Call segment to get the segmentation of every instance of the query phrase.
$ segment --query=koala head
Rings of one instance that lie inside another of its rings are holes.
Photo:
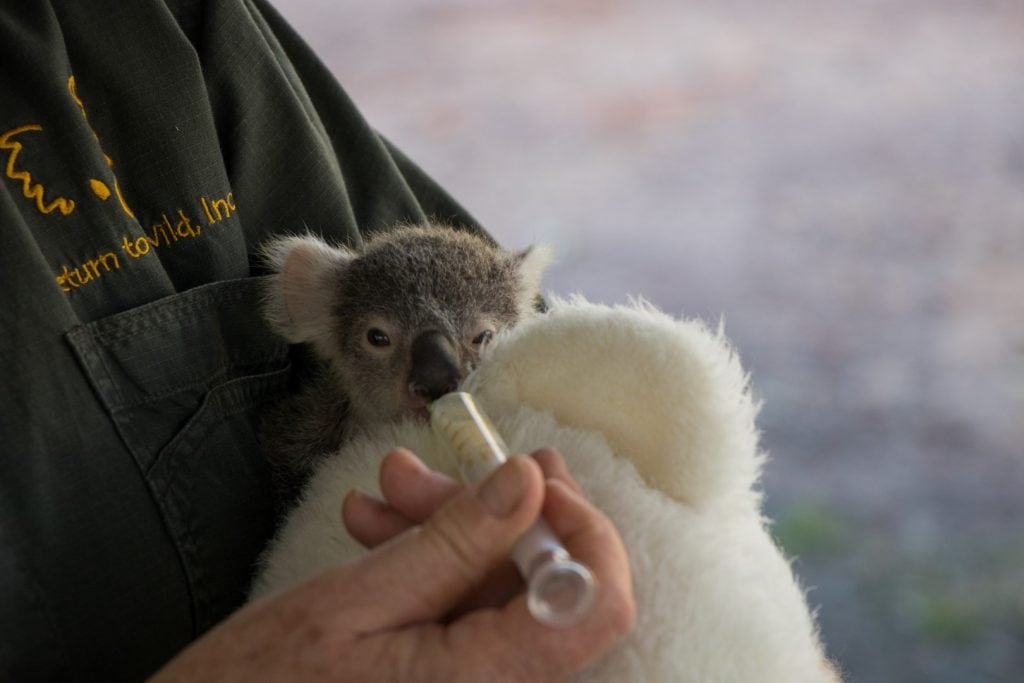
[[[551,259],[547,247],[532,247],[517,253],[506,252],[477,235],[439,226],[401,228],[372,238],[358,251],[328,244],[312,235],[281,238],[266,246],[266,255],[275,273],[267,298],[266,315],[272,326],[292,343],[308,343],[329,368],[340,392],[348,399],[353,423],[364,424],[392,419],[404,414],[426,414],[426,404],[456,387],[478,359],[480,349],[491,337],[533,313],[543,270]]]

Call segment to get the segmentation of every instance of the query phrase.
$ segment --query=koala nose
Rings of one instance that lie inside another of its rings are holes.
[[[430,401],[457,389],[458,383],[462,379],[458,358],[453,345],[440,331],[430,330],[422,333],[413,340],[411,351],[411,368],[409,376],[409,386],[415,395]]]

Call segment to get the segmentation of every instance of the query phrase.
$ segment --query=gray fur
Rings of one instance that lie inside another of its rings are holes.
[[[329,245],[314,236],[294,236],[277,239],[265,246],[264,253],[275,273],[267,294],[265,314],[273,327],[291,342],[308,344],[317,366],[310,379],[295,394],[273,408],[264,419],[261,437],[285,500],[294,495],[315,464],[355,432],[408,415],[424,414],[429,393],[409,379],[413,376],[413,342],[427,333],[445,349],[444,357],[460,380],[478,360],[482,332],[500,333],[533,312],[539,292],[540,275],[550,259],[547,247],[533,247],[518,253],[505,252],[479,236],[438,225],[399,228],[372,238],[358,251]],[[370,329],[382,330],[391,343],[385,347],[374,346],[367,338]]]

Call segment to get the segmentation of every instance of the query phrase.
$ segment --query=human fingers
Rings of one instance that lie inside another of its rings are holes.
[[[384,499],[359,491],[352,491],[344,499],[341,512],[344,526],[355,539],[368,548],[373,548],[422,521],[462,487],[444,474],[430,470],[409,450],[398,447],[385,455],[380,468],[379,481]]]
[[[518,571],[511,562],[507,562],[487,578],[484,583],[461,603],[452,614],[453,618],[463,615],[475,609],[500,606],[505,604],[524,588],[523,581]],[[579,486],[569,473],[562,455],[556,450],[549,448],[541,448],[529,454],[540,466],[546,480],[554,479],[561,482],[577,493],[581,493]]]
[[[445,501],[461,489],[462,485],[442,473],[427,468],[414,453],[406,449],[398,448],[388,453],[382,462],[380,474],[380,484],[383,496],[394,509],[412,520],[421,521],[429,516]],[[576,492],[582,493],[578,483],[572,478],[560,453],[552,448],[543,448],[531,453],[531,457],[539,464],[546,479],[556,479],[563,482]]]
[[[381,487],[389,502],[380,502],[382,509],[374,514],[375,535],[359,537],[360,541],[369,547],[379,544],[432,514],[441,504],[462,487],[446,476],[428,469],[413,453],[404,449],[396,449],[386,457],[382,465],[380,478]],[[476,609],[503,605],[522,589],[523,583],[519,574],[510,561],[502,564],[457,605],[451,614],[452,618]],[[569,473],[562,455],[553,448],[541,448],[530,455],[540,466],[545,478],[561,481],[575,492],[580,493],[579,486]],[[396,516],[396,510],[404,514]]]
[[[442,504],[462,489],[462,485],[444,474],[427,468],[415,454],[406,449],[399,448],[388,453],[382,462],[379,478],[380,485],[383,496],[394,509],[412,520],[421,521],[433,514]]]
[[[501,681],[558,681],[578,672],[599,658],[632,625],[635,610],[629,566],[621,540],[609,519],[561,481],[548,480],[544,508],[554,531],[560,535],[572,555],[591,569],[597,581],[597,594],[591,612],[575,625],[556,629],[538,622],[528,610],[526,596],[522,592],[501,609],[471,612],[448,625],[443,639],[451,653],[451,659],[438,661],[425,649],[417,654],[417,661],[434,664],[439,667],[421,680],[456,681],[493,680],[495,671],[502,671]]]
[[[387,505],[391,513],[401,512],[401,518],[407,526],[423,521],[436,511],[444,502],[464,487],[441,473],[428,469],[412,452],[401,449],[397,449],[386,457],[382,464],[380,476],[381,489],[388,501],[381,504]],[[490,573],[445,617],[450,619],[476,609],[499,606],[505,603],[522,589],[522,580],[511,561],[505,561]],[[394,527],[382,522],[381,534],[390,533]],[[554,474],[555,468],[549,468]],[[552,475],[545,472],[545,477]],[[554,454],[555,459],[561,458]]]
[[[610,592],[607,608],[623,607],[632,620],[633,603],[631,570],[623,541],[614,525],[606,515],[569,486],[558,480],[547,480],[542,512],[552,530],[573,557],[588,566],[598,579],[605,577],[610,580],[604,593]]]
[[[576,661],[584,666],[595,659],[607,647],[630,628],[635,618],[635,604],[630,566],[624,544],[616,528],[608,517],[570,487],[558,480],[548,480],[546,488],[543,513],[550,527],[574,559],[588,567],[595,578],[597,586],[596,599],[591,612],[580,624],[574,636],[583,640],[570,640],[564,644],[571,654],[580,658]],[[568,653],[543,649],[550,644],[542,642],[536,646],[547,653],[547,661],[557,662]]]
[[[381,488],[387,500],[383,500],[355,491],[346,498],[343,516],[346,527],[356,540],[369,548],[375,547],[424,520],[462,487],[447,476],[429,469],[411,452],[405,449],[396,449],[387,454],[382,463],[380,475]],[[518,573],[509,561],[499,566],[468,594],[453,610],[449,616],[453,618],[476,609],[503,605],[522,589],[523,583]],[[579,486],[571,476],[560,453],[546,447],[530,454],[539,465],[546,479],[557,479],[579,494]]]
[[[345,499],[342,512],[345,525],[350,534],[365,547],[373,548],[414,526],[418,523],[398,513],[386,502],[359,491],[352,491]],[[522,589],[522,580],[513,563],[509,561],[497,567],[469,592],[461,602],[453,608],[446,618],[454,618],[472,610],[503,605]]]
[[[367,548],[373,548],[414,526],[417,522],[411,520],[394,509],[387,502],[369,494],[358,490],[351,490],[344,499],[341,510],[343,524],[352,537]]]
[[[551,448],[541,448],[530,454],[538,463],[544,473],[546,479],[556,479],[563,482],[578,494],[582,494],[582,491],[578,484],[572,477],[560,452]]]
[[[483,582],[493,570],[507,560],[513,544],[538,517],[543,498],[544,482],[539,466],[529,458],[513,457],[478,485],[462,489],[422,523],[377,548],[352,566],[347,575],[347,585],[338,587],[354,600],[353,608],[359,615],[359,629],[365,633],[444,617],[469,593]]]

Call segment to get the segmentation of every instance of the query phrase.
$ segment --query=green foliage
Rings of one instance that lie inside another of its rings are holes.
[[[800,503],[784,513],[774,526],[773,531],[776,540],[787,555],[800,557],[828,555],[836,552],[841,546],[846,535],[843,523],[829,510],[815,503]]]
[[[965,646],[976,640],[983,625],[985,615],[984,610],[978,599],[970,596],[937,592],[918,594],[916,615],[917,623],[921,636],[931,641],[950,646]]]

